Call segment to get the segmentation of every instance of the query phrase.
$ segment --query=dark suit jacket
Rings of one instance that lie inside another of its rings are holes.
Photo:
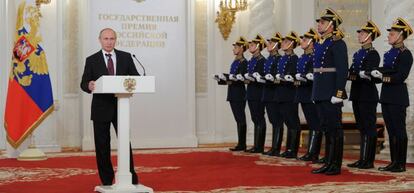
[[[108,122],[112,121],[117,111],[117,100],[114,94],[93,94],[92,104],[91,109],[91,120],[95,121],[104,122]],[[85,66],[84,71],[80,85],[81,88],[84,92],[91,93],[88,87],[89,81],[95,81],[103,75],[108,75],[108,71],[106,66],[105,59],[101,50],[96,53],[86,58]],[[116,58],[116,75],[139,75],[139,74],[134,64],[130,53],[118,50],[115,50]]]

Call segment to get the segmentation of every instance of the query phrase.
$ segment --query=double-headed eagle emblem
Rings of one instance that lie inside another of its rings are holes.
[[[19,84],[23,86],[30,86],[32,81],[33,75],[44,75],[48,74],[48,68],[45,54],[43,49],[39,43],[43,40],[39,34],[39,20],[41,16],[40,12],[39,7],[33,6],[26,6],[26,2],[22,2],[18,8],[18,15],[16,25],[16,32],[15,37],[16,41],[13,49],[12,64],[10,79],[16,78]]]
[[[131,92],[135,90],[136,88],[136,80],[132,78],[127,78],[125,79],[123,84],[126,91]]]

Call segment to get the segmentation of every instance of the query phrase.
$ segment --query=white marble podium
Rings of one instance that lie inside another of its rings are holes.
[[[151,76],[103,76],[96,80],[94,94],[101,93],[113,93],[117,97],[118,103],[118,166],[115,178],[115,184],[111,186],[96,186],[95,191],[103,193],[153,193],[152,189],[141,184],[137,185],[132,185],[132,176],[129,170],[130,164],[130,155],[129,151],[130,137],[130,106],[129,101],[134,93],[151,93],[155,92],[155,77]]]

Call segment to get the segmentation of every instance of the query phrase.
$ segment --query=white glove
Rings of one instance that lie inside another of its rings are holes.
[[[276,74],[275,78],[277,78],[275,79],[279,81],[282,80],[281,75],[280,74]]]
[[[331,99],[331,103],[334,104],[335,104],[343,102],[343,99],[335,97],[336,96],[332,96]]]
[[[314,78],[313,73],[308,73],[307,75],[306,73],[306,78],[309,80],[313,81]]]
[[[249,73],[246,73],[244,76],[245,78],[251,81],[255,81],[255,79],[250,76]]]
[[[266,81],[264,80],[263,80],[261,75],[259,73],[255,72],[253,75],[255,78],[257,82],[265,83],[264,82]]]
[[[257,82],[262,83],[266,83],[266,80],[262,79],[261,77],[257,77],[256,80]]]
[[[270,74],[266,74],[265,77],[266,80],[273,82],[274,81],[274,77]]]
[[[261,76],[258,72],[254,72],[252,75],[255,79],[256,77],[256,79],[261,77]]]
[[[229,76],[229,80],[233,81],[237,81],[236,76],[234,74],[230,74]]]
[[[365,79],[371,80],[371,77],[365,74],[365,71],[360,71],[359,74],[360,78]]]
[[[236,76],[237,80],[242,81],[244,81],[246,79],[242,76],[244,75],[238,74]]]
[[[284,79],[289,82],[294,82],[294,78],[290,75],[286,75],[285,74]]]
[[[225,78],[224,74],[219,74],[219,79],[226,81],[227,81],[226,76]]]
[[[307,81],[307,79],[303,78],[300,73],[297,73],[295,76],[296,79],[300,81],[305,82]]]
[[[377,70],[373,70],[371,73],[372,76],[376,78],[382,79],[383,75],[382,73]]]
[[[214,75],[213,77],[216,81],[220,81],[220,79],[218,75]]]

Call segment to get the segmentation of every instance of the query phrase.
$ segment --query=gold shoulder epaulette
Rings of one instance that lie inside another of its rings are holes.
[[[342,39],[342,38],[335,35],[335,36],[332,37],[333,41],[338,41]]]

